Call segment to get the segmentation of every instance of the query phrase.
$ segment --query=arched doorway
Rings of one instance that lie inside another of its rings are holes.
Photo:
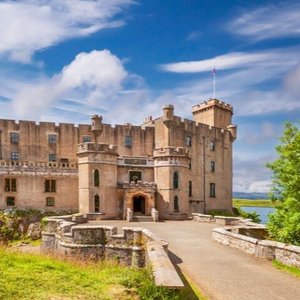
[[[133,196],[133,200],[132,198],[133,204],[133,213],[136,214],[145,214],[145,197],[141,195],[140,195]]]

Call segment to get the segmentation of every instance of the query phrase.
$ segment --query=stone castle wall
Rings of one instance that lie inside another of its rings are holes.
[[[100,177],[111,180],[109,185],[102,183],[101,190],[101,204],[104,213],[110,216],[118,216],[120,212],[115,212],[122,204],[124,192],[117,187],[129,181],[129,175],[131,171],[141,171],[143,182],[157,182],[157,205],[171,215],[174,211],[174,197],[179,196],[179,208],[183,215],[215,209],[231,210],[232,202],[232,143],[236,136],[236,128],[225,126],[221,128],[181,118],[175,115],[173,105],[168,105],[163,110],[163,116],[156,119],[149,118],[140,127],[129,124],[112,126],[108,124],[101,124],[101,134],[98,139],[98,146],[105,144],[116,152],[114,173],[103,155],[102,161],[81,169],[89,176],[98,165],[101,170]],[[15,197],[15,206],[51,209],[78,209],[80,193],[86,193],[78,180],[78,143],[85,147],[93,147],[92,143],[81,143],[94,140],[91,125],[58,124],[47,122],[36,123],[31,121],[0,120],[0,208],[6,208],[7,197]],[[217,100],[211,100],[196,109],[204,110],[200,113],[209,121],[210,109],[214,106],[222,116],[222,108],[227,123],[227,114],[232,112],[232,107]],[[5,182],[6,178],[15,178],[17,182],[17,191],[6,191]],[[46,180],[56,180],[57,190],[48,195],[44,188]],[[173,186],[173,172],[179,172],[179,187],[175,190]],[[46,197],[55,197],[55,204],[52,208],[46,206]],[[216,192],[214,196],[209,195],[211,184],[215,184]],[[96,192],[90,189],[87,196],[91,199]],[[18,160],[12,161],[12,153],[18,154]],[[51,155],[55,155],[56,162],[49,162]],[[18,135],[17,141],[11,140],[14,134]],[[49,136],[55,137],[55,142],[49,140]],[[90,210],[93,206],[89,203],[86,210]],[[182,154],[174,153],[182,148]],[[153,158],[159,153],[160,159]],[[213,141],[214,149],[210,149]],[[212,172],[212,163],[215,164]],[[165,156],[161,151],[166,151]],[[80,188],[78,193],[78,183]]]

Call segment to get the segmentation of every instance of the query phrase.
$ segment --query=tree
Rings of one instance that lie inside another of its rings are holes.
[[[270,215],[269,221],[267,225],[270,233],[275,239],[282,242],[289,243],[300,246],[300,130],[299,126],[290,123],[286,123],[284,133],[280,140],[281,140],[281,144],[275,148],[280,157],[273,162],[266,165],[273,171],[273,180],[271,192],[271,200],[279,200],[279,204],[274,214]]]

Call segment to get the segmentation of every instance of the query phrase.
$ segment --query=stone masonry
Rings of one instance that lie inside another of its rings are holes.
[[[101,116],[93,116],[91,125],[58,124],[47,122],[36,123],[31,121],[0,120],[0,209],[13,207],[52,210],[78,210],[82,213],[93,215],[95,219],[124,219],[130,210],[134,216],[151,216],[153,209],[157,210],[159,219],[185,219],[193,213],[202,213],[212,210],[232,210],[232,144],[236,137],[236,126],[232,125],[233,107],[216,99],[211,99],[192,108],[193,120],[184,119],[175,115],[173,105],[164,105],[162,116],[155,119],[148,116],[140,127],[129,124],[112,126],[103,122]]]

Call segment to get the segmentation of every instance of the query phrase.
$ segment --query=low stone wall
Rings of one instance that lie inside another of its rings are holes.
[[[116,226],[110,226],[92,225],[81,215],[77,214],[72,216],[52,217],[45,219],[45,228],[42,234],[42,242],[41,249],[45,252],[53,252],[61,255],[93,260],[110,259],[116,260],[127,266],[140,267],[144,267],[149,264],[152,266],[155,282],[158,285],[173,288],[181,288],[184,286],[174,267],[168,258],[167,251],[168,243],[160,239],[147,229],[126,227],[122,227],[122,234],[118,234]]]
[[[242,218],[236,217],[215,216],[205,214],[193,213],[192,214],[193,220],[197,221],[198,222],[206,222],[215,223],[221,225],[237,225],[241,222]]]
[[[294,266],[300,268],[300,247],[272,241],[259,239],[252,236],[262,237],[261,236],[266,237],[266,229],[261,226],[256,227],[258,228],[249,227],[216,228],[212,230],[213,232],[212,237],[214,241],[227,246],[231,247],[236,248],[249,254],[262,259],[271,260],[275,259],[286,265]]]

